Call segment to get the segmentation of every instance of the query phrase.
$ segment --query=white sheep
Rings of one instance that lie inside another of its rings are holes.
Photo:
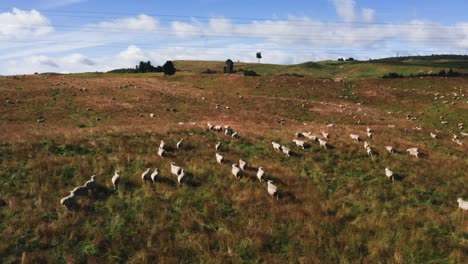
[[[65,209],[70,210],[71,210],[72,206],[74,205],[76,201],[76,197],[72,190],[71,192],[70,190],[70,195],[67,196],[62,198],[60,201],[61,204]]]
[[[368,155],[371,157],[373,156],[373,152],[371,148],[372,147],[368,147],[366,150]]]
[[[418,158],[419,158],[419,155],[418,148],[413,147],[413,148],[406,149],[408,150],[406,151],[410,153],[409,154]]]
[[[218,151],[219,150],[221,146],[221,142],[219,140],[215,146],[215,150]]]
[[[159,179],[160,175],[160,170],[159,168],[155,168],[154,172],[152,173],[150,177],[151,177],[152,182],[154,183]]]
[[[385,168],[385,172],[386,176],[392,180],[393,183],[394,180],[394,173],[390,170],[391,169]]]
[[[213,129],[213,125],[209,122],[207,124],[209,130],[212,130]]]
[[[159,149],[164,149],[165,148],[165,144],[164,140],[161,140],[159,147]]]
[[[314,136],[311,132],[302,132],[302,135],[310,140],[315,141],[317,141],[317,137],[318,138],[315,134]]]
[[[437,135],[436,134],[431,132],[430,134],[431,138],[436,139],[437,137]]]
[[[178,181],[179,185],[183,184],[187,179],[186,175],[185,174],[184,169],[181,169],[179,174],[177,176]]]
[[[222,127],[219,125],[215,125],[217,126],[213,126],[212,130],[219,132],[222,131]]]
[[[367,148],[371,147],[370,146],[370,145],[366,140],[364,143],[364,149],[367,150]]]
[[[301,149],[305,149],[305,142],[301,140],[293,139],[293,141],[297,146],[303,148]]]
[[[235,131],[234,131],[231,136],[233,138],[238,138],[239,137],[237,132]]]
[[[368,127],[367,126],[366,132],[371,133],[372,131],[372,129]]]
[[[142,181],[145,183],[146,182],[151,180],[151,174],[150,170],[152,169],[148,168],[147,169],[147,170],[141,174]]]
[[[89,189],[93,189],[93,191],[96,187],[96,175],[92,175],[90,180],[86,181],[84,185],[86,187]]]
[[[116,190],[120,182],[120,177],[121,179],[120,172],[119,170],[116,170],[112,178],[112,181],[111,179],[114,189],[115,190]]]
[[[385,147],[387,151],[391,154],[395,153],[394,152],[394,150],[392,146],[387,146]]]
[[[327,139],[329,139],[329,133],[325,132],[322,132],[323,137]]]
[[[235,178],[239,180],[240,178],[240,169],[237,164],[232,164],[232,168],[231,172],[235,177]]]
[[[278,200],[277,185],[276,187],[273,183],[273,181],[269,180],[267,183],[267,190],[268,192],[272,197],[276,196],[277,201]]]
[[[320,148],[321,147],[325,147],[323,148],[327,149],[327,141],[324,140],[319,138],[318,140]]]
[[[468,133],[464,132],[461,132],[461,135],[464,136],[468,136]]]
[[[457,200],[459,209],[463,209],[461,210],[466,211],[468,210],[468,201],[464,201],[462,198],[458,198]]]
[[[171,162],[171,173],[175,175],[176,176],[178,176],[181,170],[181,167],[180,167],[176,165],[175,166],[175,162]]]
[[[354,134],[350,134],[350,138],[355,141],[358,142],[360,141],[359,135]]]
[[[76,196],[86,196],[88,193],[88,188],[85,186],[79,186],[77,187],[72,190],[72,194],[74,194]]]
[[[218,164],[222,164],[223,160],[223,156],[218,153],[216,153],[216,160]]]
[[[163,148],[159,148],[158,150],[158,154],[157,152],[158,156],[163,157],[165,153],[165,149]]]
[[[176,148],[179,149],[183,146],[182,145],[184,139],[183,138],[179,140],[176,145]]]
[[[279,143],[273,142],[272,143],[273,149],[276,150],[281,150],[281,145]]]
[[[265,174],[265,170],[264,172],[263,167],[259,167],[256,175],[260,182],[261,182],[264,180]]]
[[[289,148],[285,146],[281,146],[281,149],[284,154],[288,157],[290,157],[290,148]]]
[[[247,165],[247,162],[241,159],[239,161],[239,168],[240,168],[242,172],[244,172]]]
[[[372,132],[367,132],[368,139],[369,138],[371,138],[371,140],[373,136]]]

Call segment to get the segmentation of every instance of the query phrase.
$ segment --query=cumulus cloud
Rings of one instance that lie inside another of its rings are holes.
[[[53,59],[47,58],[49,57],[42,55],[38,55],[40,56],[31,56],[29,59],[30,63],[36,66],[47,66],[55,68],[58,68],[59,66]]]
[[[158,30],[160,26],[159,21],[152,17],[144,14],[140,14],[139,16],[133,17],[118,19],[112,21],[104,22],[99,23],[98,26],[102,28],[117,31],[133,30],[134,31],[153,31]]]
[[[375,14],[375,10],[368,8],[362,8],[362,18],[363,22],[370,23],[372,23],[374,20]]]
[[[333,0],[337,14],[346,22],[354,22],[356,17],[355,12],[355,1],[353,0]]]
[[[78,53],[75,53],[64,57],[60,60],[60,64],[63,65],[85,65],[90,66],[97,65],[95,64],[97,63],[83,55]]]
[[[10,12],[0,13],[0,24],[2,25],[0,28],[0,39],[10,39],[14,38],[18,39],[35,37],[42,36],[46,35],[54,31],[53,27],[50,24],[49,20],[39,12],[35,10],[27,11],[15,8]]]

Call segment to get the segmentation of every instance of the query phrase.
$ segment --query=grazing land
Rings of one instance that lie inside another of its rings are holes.
[[[176,61],[177,74],[168,78],[160,74],[46,74],[0,77],[0,263],[11,263],[244,263],[468,263],[468,212],[458,209],[457,198],[468,199],[468,139],[462,135],[468,125],[468,79],[434,77],[394,79],[376,78],[388,72],[416,73],[421,70],[438,72],[442,65],[408,63],[372,62],[322,62],[288,66],[236,63],[236,68],[253,70],[262,76],[248,77],[237,74],[202,74],[208,68],[222,73],[223,62]],[[60,205],[60,199],[68,195],[72,189],[90,179],[91,175],[96,175],[98,187],[86,197],[78,197],[76,208],[69,212]],[[306,138],[306,149],[293,145],[295,132],[310,132],[322,138],[322,132],[329,132],[328,149]],[[278,187],[279,200],[268,195],[266,182],[260,182],[255,175],[260,165],[265,171],[265,176]],[[189,177],[185,185],[180,186],[169,168],[172,161],[183,168]],[[161,169],[161,179],[154,184],[142,183],[141,174],[147,169]],[[238,138],[208,130],[208,121],[214,125],[228,125],[239,134]],[[249,166],[238,181],[231,173],[231,165],[240,159],[247,161]],[[288,157],[272,148],[272,140],[288,147],[294,152]],[[121,180],[118,190],[114,191],[111,180],[115,170],[120,170]],[[215,158],[217,141],[223,143],[219,151],[226,161],[220,165]],[[167,153],[163,158],[157,155],[161,139],[167,143]],[[410,156],[406,150],[416,146],[422,155],[418,158]],[[384,175],[386,166],[396,174],[394,183]],[[363,140],[370,143],[373,153],[371,158],[363,147]],[[359,135],[362,140],[356,143],[349,137],[351,133]],[[373,132],[372,139],[365,136],[368,126]],[[396,152],[392,155],[384,149],[392,145]],[[176,143],[183,138],[182,148],[176,149]],[[466,68],[452,68],[466,74]],[[460,143],[452,140],[455,133]],[[452,65],[444,64],[446,71]]]

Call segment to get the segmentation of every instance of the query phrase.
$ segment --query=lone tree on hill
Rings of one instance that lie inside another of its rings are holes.
[[[224,66],[224,73],[234,73],[234,64],[232,60],[231,59],[227,59],[225,63],[226,63],[226,66]]]
[[[172,62],[170,61],[166,61],[166,63],[162,66],[164,74],[167,75],[174,75],[176,71],[176,70]]]
[[[257,52],[256,55],[257,60],[258,58],[258,63],[260,63],[260,61],[262,58],[261,52]]]

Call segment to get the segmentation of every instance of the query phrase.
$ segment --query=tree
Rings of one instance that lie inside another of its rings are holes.
[[[224,66],[224,73],[234,73],[234,64],[232,60],[231,59],[227,59],[225,63],[226,63],[226,66]]]
[[[166,62],[162,67],[163,71],[165,75],[174,75],[176,71],[176,70],[172,62],[170,61],[166,61]]]
[[[261,52],[257,52],[256,55],[257,60],[258,58],[258,63],[260,63],[260,59],[262,59],[262,57]]]

